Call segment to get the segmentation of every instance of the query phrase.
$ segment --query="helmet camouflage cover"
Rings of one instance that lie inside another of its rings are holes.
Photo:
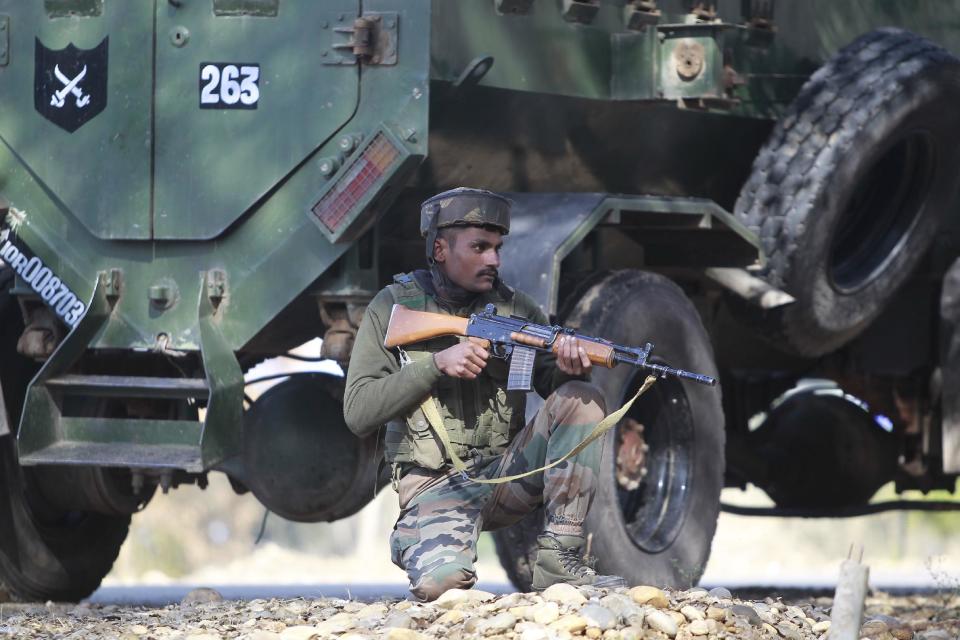
[[[509,233],[511,202],[506,198],[489,190],[459,187],[438,194],[424,201],[421,206],[420,228],[421,236],[426,239],[426,252],[428,261],[432,262],[433,246],[438,230],[445,227],[460,226],[492,226],[497,228],[504,234]]]

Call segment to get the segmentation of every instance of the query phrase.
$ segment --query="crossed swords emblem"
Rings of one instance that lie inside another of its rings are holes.
[[[61,89],[54,92],[51,98],[50,105],[61,109],[65,104],[66,97],[71,94],[76,97],[76,107],[81,108],[85,107],[90,101],[90,94],[84,94],[78,84],[84,79],[87,72],[86,64],[76,77],[71,79],[61,72],[58,65],[55,65],[54,74],[63,85]]]

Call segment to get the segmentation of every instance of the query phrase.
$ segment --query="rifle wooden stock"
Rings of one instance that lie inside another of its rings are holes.
[[[468,319],[450,315],[410,310],[402,305],[394,304],[384,340],[384,346],[388,348],[410,344],[443,336],[454,335],[466,335]]]

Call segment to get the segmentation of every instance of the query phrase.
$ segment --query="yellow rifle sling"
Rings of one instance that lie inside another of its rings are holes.
[[[456,471],[465,474],[466,470],[466,466],[462,459],[458,456],[454,447],[451,442],[448,431],[446,429],[433,395],[428,395],[421,405],[421,409],[434,432],[440,440],[443,446],[450,458],[452,465]]]
[[[462,459],[458,456],[452,444],[435,401],[432,395],[428,396],[421,404],[421,408],[431,427],[443,445],[449,456],[453,467],[470,481],[486,484],[497,484],[509,482],[547,470],[562,463],[580,452],[616,425],[629,410],[636,400],[656,381],[656,377],[651,375],[646,378],[637,393],[620,408],[612,413],[604,417],[584,439],[569,452],[557,460],[533,470],[518,474],[490,479],[482,479],[472,478],[466,475],[466,466]]]

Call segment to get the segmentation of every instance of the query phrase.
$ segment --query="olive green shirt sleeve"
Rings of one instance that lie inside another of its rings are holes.
[[[405,415],[417,405],[433,388],[442,375],[432,358],[409,364],[401,369],[397,354],[385,348],[383,342],[393,303],[393,296],[387,288],[376,295],[367,308],[359,329],[348,367],[344,400],[344,418],[349,429],[360,438],[370,435],[387,422]]]
[[[573,380],[589,380],[589,375],[572,375],[564,373],[556,366],[556,357],[553,353],[543,352],[537,352],[534,368],[533,386],[537,393],[545,399],[565,382]],[[518,290],[515,294],[518,298],[515,307],[520,315],[537,324],[550,325],[549,320],[545,314],[532,298]]]

